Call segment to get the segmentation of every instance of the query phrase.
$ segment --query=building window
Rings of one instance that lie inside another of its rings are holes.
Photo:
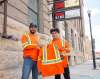
[[[37,23],[35,24],[39,26],[39,21],[38,17],[39,19],[38,12],[38,5],[39,7],[38,3],[39,5],[39,0],[23,0],[24,3],[26,3],[26,5],[28,8],[28,14],[31,16],[27,19],[30,19],[28,20],[29,22],[28,23],[32,22]]]
[[[39,25],[38,22],[39,24],[38,20],[39,21],[38,17],[39,19],[38,14],[38,1],[40,0],[8,0],[7,7],[7,12],[8,18],[10,18],[14,19],[14,20],[26,25],[27,26],[32,22],[33,22],[37,25]],[[3,15],[3,12],[2,13]]]

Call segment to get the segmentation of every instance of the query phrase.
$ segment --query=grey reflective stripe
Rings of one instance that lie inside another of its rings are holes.
[[[42,63],[44,64],[54,64],[62,61],[60,58],[58,59],[52,60],[48,60],[45,62]]]
[[[60,58],[60,54],[57,46],[55,45],[54,44],[54,48],[56,59]]]
[[[27,34],[25,34],[27,38],[26,42],[28,42],[28,44],[32,44],[29,34],[25,33]]]
[[[47,51],[47,47],[45,48],[44,46],[43,51],[43,59],[42,63],[45,64],[51,64],[61,62],[61,59],[60,54],[57,48],[58,47],[56,47],[53,45],[56,58],[54,59],[48,60],[47,57],[48,52]]]
[[[65,40],[63,39],[61,40],[62,46],[63,47],[65,47]],[[62,53],[63,53],[63,52],[62,51]]]
[[[65,47],[65,41],[66,40],[62,39],[62,47]]]
[[[43,62],[46,63],[47,61],[47,47],[44,47],[43,50]]]
[[[28,45],[32,45],[32,43],[30,37],[26,32],[25,34],[26,38],[27,38],[25,43],[22,45],[23,47],[24,48],[28,46]]]

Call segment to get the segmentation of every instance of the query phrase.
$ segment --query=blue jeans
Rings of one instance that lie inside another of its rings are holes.
[[[22,72],[22,78],[20,79],[28,79],[31,71],[32,69],[32,79],[38,79],[38,74],[37,65],[37,61],[34,61],[30,58],[24,58],[24,60]]]

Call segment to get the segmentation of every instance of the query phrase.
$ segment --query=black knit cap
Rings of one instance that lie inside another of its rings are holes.
[[[60,33],[60,30],[57,28],[52,28],[50,31],[50,33],[55,32]]]
[[[30,23],[29,28],[33,27],[37,28],[37,25],[33,23]]]

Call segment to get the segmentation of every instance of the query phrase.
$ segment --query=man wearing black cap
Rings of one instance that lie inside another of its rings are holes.
[[[37,66],[38,54],[39,48],[41,45],[39,43],[39,37],[37,33],[37,26],[33,23],[31,23],[29,27],[29,31],[31,31],[29,33],[25,33],[22,37],[22,41],[23,51],[23,56],[24,60],[23,64],[22,77],[21,79],[28,79],[31,71],[32,69],[32,79],[38,79],[38,73]]]

